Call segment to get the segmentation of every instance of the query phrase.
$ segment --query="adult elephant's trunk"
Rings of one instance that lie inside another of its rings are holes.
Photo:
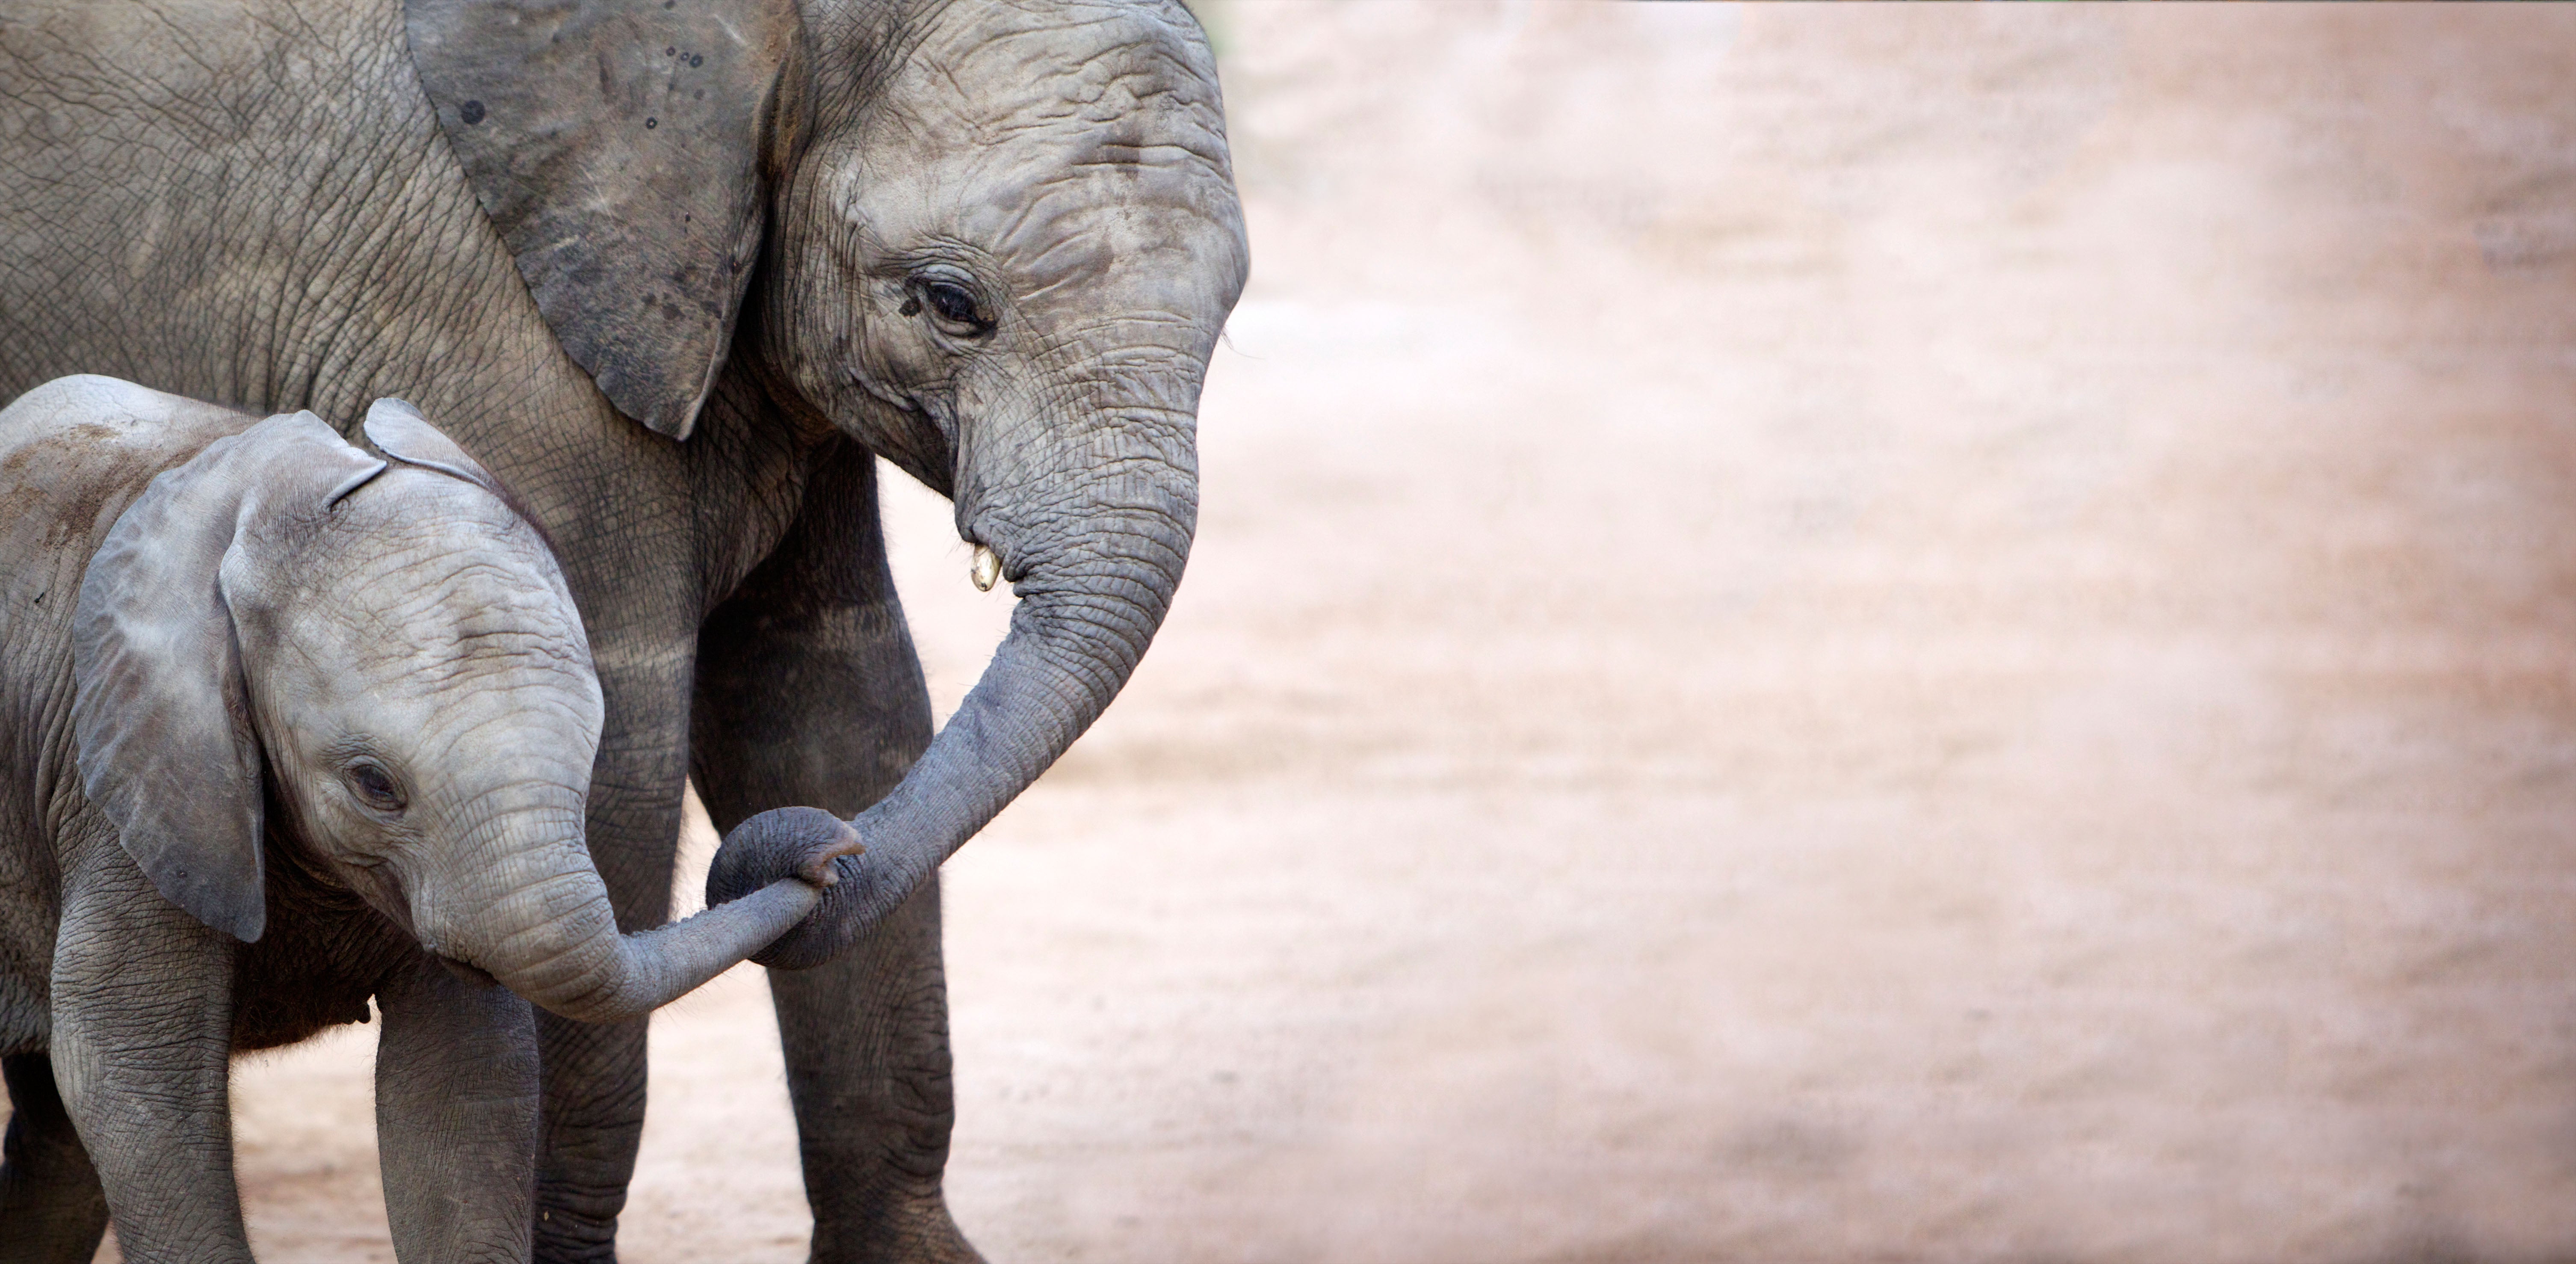
[[[1102,712],[1129,679],[1163,621],[1188,559],[1198,514],[1195,408],[1205,351],[1194,354],[1124,355],[1123,372],[1092,374],[1071,423],[1058,411],[1018,410],[1021,421],[972,428],[984,441],[959,453],[955,497],[961,534],[994,550],[1019,599],[1007,634],[978,682],[898,787],[853,821],[868,855],[846,859],[818,914],[753,958],[768,967],[806,968],[829,959],[901,903],[937,866],[1047,770]],[[710,902],[733,893],[711,872]]]
[[[535,1004],[575,1020],[606,1023],[636,1018],[692,990],[797,924],[815,908],[820,890],[793,877],[770,882],[741,898],[673,924],[628,935],[619,932],[605,887],[589,859],[579,811],[522,809],[489,818],[481,845],[459,849],[461,872],[422,876],[406,897],[419,938],[431,952],[476,968]]]

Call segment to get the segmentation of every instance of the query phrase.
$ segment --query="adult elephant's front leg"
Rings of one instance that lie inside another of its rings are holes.
[[[693,766],[710,815],[721,831],[766,808],[805,804],[852,817],[894,787],[930,738],[929,700],[882,554],[872,459],[850,446],[840,446],[810,486],[803,514],[779,549],[709,621],[701,634],[693,732]],[[814,1227],[813,1260],[979,1260],[949,1216],[941,1185],[954,1113],[936,880],[838,958],[812,970],[771,972]]]
[[[609,893],[622,932],[651,928],[667,921],[685,781],[690,621],[684,614],[658,619],[632,618],[633,605],[604,616],[585,605],[607,718],[593,776],[586,829],[592,859]],[[614,1238],[641,1142],[647,1095],[646,1019],[614,1024],[583,1023],[539,1008],[536,1019],[541,1068],[541,1151],[537,1171],[533,1257],[542,1264],[592,1264],[615,1260]]]

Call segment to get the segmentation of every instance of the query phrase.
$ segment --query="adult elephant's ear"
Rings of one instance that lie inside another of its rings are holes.
[[[410,54],[444,132],[555,336],[619,410],[672,438],[686,438],[724,354],[758,249],[764,217],[763,160],[784,75],[801,32],[794,0],[405,0]]]

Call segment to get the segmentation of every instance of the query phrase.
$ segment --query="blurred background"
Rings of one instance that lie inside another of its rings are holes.
[[[2385,1264],[2576,1259],[2576,47],[2576,9],[1735,8],[1711,5],[1201,0],[1220,51],[1256,267],[1205,394],[1203,530],[1180,601],[1146,665],[1092,736],[946,870],[959,1121],[949,1180],[956,1217],[996,1261],[1511,1264],[1870,1260]],[[765,984],[746,968],[655,1019],[651,1130],[621,1245],[629,1263],[802,1260],[806,1219]],[[240,1143],[254,1239],[269,1262],[389,1259],[375,1195],[365,1028],[239,1069]],[[976,595],[942,503],[893,475],[898,567],[941,714],[963,694],[1007,617],[1005,594]]]

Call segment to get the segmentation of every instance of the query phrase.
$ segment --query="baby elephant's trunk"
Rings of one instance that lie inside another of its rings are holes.
[[[636,1018],[688,992],[778,938],[816,908],[821,888],[794,875],[801,868],[828,871],[821,858],[855,849],[855,839],[839,821],[828,822],[839,834],[817,832],[799,863],[749,894],[676,923],[631,934],[620,934],[604,884],[591,863],[577,814],[529,812],[491,824],[491,846],[465,849],[470,855],[499,857],[462,881],[427,883],[410,900],[423,944],[433,952],[481,969],[534,1004],[575,1020],[605,1023]]]

